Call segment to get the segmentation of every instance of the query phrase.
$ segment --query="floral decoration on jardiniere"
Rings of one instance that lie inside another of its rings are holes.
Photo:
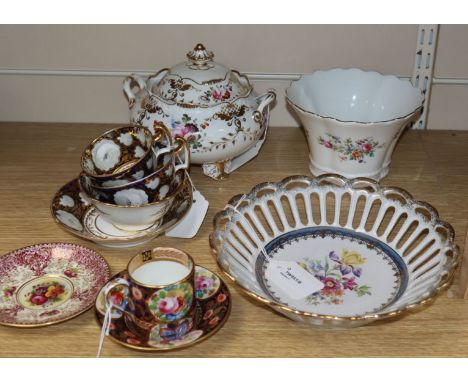
[[[353,293],[360,297],[367,295],[371,295],[371,287],[365,284],[359,285],[359,279],[362,274],[362,269],[360,266],[366,262],[366,258],[354,251],[350,251],[343,249],[340,257],[335,251],[331,251],[328,256],[321,260],[305,258],[299,264],[302,268],[311,273],[325,285],[321,290],[306,297],[306,301],[310,304],[314,305],[318,305],[322,303],[331,304],[342,304],[345,293]]]
[[[368,137],[354,141],[350,138],[343,139],[330,133],[326,133],[326,137],[319,136],[318,139],[319,144],[338,153],[341,161],[351,160],[356,161],[359,163],[366,163],[366,157],[374,158],[376,150],[384,147],[384,144],[379,144],[379,142],[372,137]]]

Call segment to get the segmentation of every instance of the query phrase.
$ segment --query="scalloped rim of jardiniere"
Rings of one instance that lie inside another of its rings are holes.
[[[92,141],[83,151],[80,159],[80,163],[82,170],[86,175],[97,179],[106,177],[113,176],[121,175],[129,171],[136,165],[143,161],[146,157],[148,153],[152,150],[152,145],[157,137],[153,137],[151,133],[148,128],[142,125],[134,124],[127,124],[129,125],[122,126],[112,129],[106,131]],[[146,137],[149,135],[152,143],[145,151],[144,155],[136,160],[130,167],[124,167],[119,171],[100,174],[91,174],[87,173],[84,167],[84,160],[87,152],[91,152],[93,146],[100,140],[105,138],[105,136],[112,132],[130,128],[142,128]],[[165,126],[157,126],[162,130],[166,130],[170,138],[171,134]],[[172,144],[172,142],[169,143]]]
[[[327,173],[314,178],[319,182],[330,177],[341,180],[345,184],[363,180],[372,184],[376,190],[393,190],[403,192],[408,203],[419,203],[430,207],[434,211],[430,211],[433,219],[433,223],[443,225],[447,230],[447,239],[454,254],[450,270],[447,274],[442,277],[437,285],[427,297],[421,300],[403,307],[397,310],[384,313],[380,313],[351,316],[339,316],[319,314],[295,309],[281,303],[263,297],[243,286],[229,271],[229,267],[225,267],[218,258],[217,251],[214,241],[214,233],[217,229],[217,221],[223,217],[227,212],[227,206],[231,205],[236,205],[240,198],[244,197],[244,201],[252,200],[259,191],[265,187],[286,184],[293,181],[308,180],[313,180],[310,177],[299,175],[287,177],[279,182],[269,182],[261,183],[253,187],[249,193],[245,194],[239,194],[232,197],[221,211],[215,214],[213,221],[213,227],[214,231],[209,234],[209,241],[212,255],[214,256],[218,266],[227,277],[243,290],[242,291],[251,297],[277,310],[305,317],[318,318],[327,321],[353,322],[356,321],[372,321],[399,316],[417,309],[433,301],[438,294],[449,286],[453,279],[455,272],[460,261],[459,248],[454,241],[454,230],[450,223],[438,219],[438,212],[433,206],[425,202],[417,202],[410,193],[398,187],[381,187],[379,183],[369,178],[359,177],[350,179],[337,174]]]
[[[131,205],[119,205],[106,202],[96,199],[90,195],[85,189],[82,184],[83,175],[87,175],[83,172],[78,176],[78,181],[80,189],[90,200],[92,200],[93,204],[99,204],[106,205],[113,208],[141,208],[158,205],[159,204],[166,203],[172,199],[181,191],[182,187],[186,184],[188,177],[184,176],[182,180],[175,190],[171,195],[167,196],[161,200],[149,203],[142,204],[137,206]]]
[[[425,99],[424,93],[419,89],[413,86],[411,82],[407,81],[410,87],[419,92],[420,99],[419,106],[409,113],[401,116],[386,120],[368,121],[368,122],[348,120],[342,120],[335,117],[322,115],[316,112],[304,109],[293,102],[288,94],[291,88],[305,77],[310,77],[318,73],[337,71],[356,71],[368,74],[377,74],[380,76],[388,78],[393,78],[405,84],[405,81],[394,75],[385,75],[377,71],[368,71],[357,68],[338,68],[340,67],[323,70],[317,70],[307,74],[302,74],[299,79],[292,81],[286,91],[286,100],[290,105],[304,113],[313,115],[323,119],[333,120],[342,123],[352,123],[364,125],[390,123],[399,120],[403,120],[408,118],[416,113],[423,108],[423,106]]]

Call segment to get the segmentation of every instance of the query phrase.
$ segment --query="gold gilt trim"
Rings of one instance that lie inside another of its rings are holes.
[[[156,98],[163,103],[170,106],[176,105],[182,108],[191,109],[197,108],[206,109],[215,108],[224,105],[229,105],[234,103],[239,100],[244,99],[249,97],[253,91],[253,87],[250,87],[247,93],[243,95],[238,96],[229,101],[225,101],[210,105],[200,104],[193,104],[181,103],[173,101],[168,100],[164,98],[158,94],[151,92],[151,95]]]
[[[342,123],[353,123],[365,125],[381,123],[389,123],[391,122],[405,119],[415,113],[419,110],[423,108],[425,101],[425,95],[421,90],[417,89],[422,97],[421,104],[409,113],[403,116],[387,120],[367,122],[359,121],[341,120],[337,118],[329,116],[324,116],[319,114],[303,108],[295,104],[291,99],[289,95],[290,90],[295,83],[299,83],[303,77],[310,76],[317,72],[326,72],[338,69],[345,71],[351,70],[356,68],[342,69],[344,68],[332,68],[334,69],[322,70],[318,70],[309,74],[301,75],[300,78],[291,82],[289,87],[285,90],[286,97],[286,101],[292,106],[307,114],[313,115],[317,117],[329,120],[333,120]],[[357,69],[361,72],[366,73],[376,73],[384,77],[393,77],[398,79],[398,77],[391,75],[385,75],[377,71],[368,71]]]
[[[226,68],[227,70],[226,75],[222,78],[212,79],[200,82],[188,77],[184,77],[174,73],[172,73],[172,69],[171,67],[166,75],[166,76],[170,75],[179,78],[180,80],[189,81],[195,84],[200,85],[209,85],[224,81],[229,77],[232,70]]]
[[[286,101],[292,106],[296,108],[302,112],[308,114],[313,115],[320,118],[329,120],[333,120],[340,123],[352,123],[364,125],[377,124],[386,123],[390,123],[396,121],[405,119],[416,113],[423,108],[423,105],[419,106],[409,113],[403,116],[388,120],[379,121],[375,121],[365,122],[361,121],[341,120],[337,118],[328,116],[324,116],[301,107],[292,102],[288,96],[288,94],[286,91]]]
[[[214,57],[214,53],[212,51],[208,51],[202,43],[198,43],[194,48],[194,49],[186,54],[186,56],[189,60],[197,62],[201,62],[202,64],[206,62],[212,61]]]
[[[85,169],[84,165],[85,159],[92,157],[91,153],[93,148],[95,144],[104,139],[108,135],[113,133],[117,134],[118,131],[127,129],[131,129],[132,134],[136,129],[142,130],[144,134],[146,139],[150,139],[153,144],[153,137],[150,131],[144,126],[137,124],[130,124],[122,126],[108,130],[101,134],[89,143],[84,150],[80,158],[80,162],[82,170],[86,175],[99,179],[105,178],[110,176],[114,176],[121,175],[128,172],[129,168],[124,168],[115,172],[112,172],[100,174],[88,174]],[[135,159],[134,166],[145,160],[147,155],[151,150],[151,146],[146,149],[144,155],[136,160]]]
[[[185,266],[189,270],[188,274],[179,280],[174,282],[160,285],[145,284],[135,279],[131,274],[136,270],[130,271],[130,267],[132,266],[134,261],[137,262],[140,257],[146,256],[148,251],[138,254],[132,257],[126,267],[126,271],[131,281],[137,285],[141,287],[152,289],[163,289],[172,286],[177,286],[182,284],[194,277],[195,271],[195,261],[189,254],[184,251],[175,248],[167,247],[156,247],[151,250],[151,258],[148,260],[141,260],[145,263],[161,261],[168,260],[177,262]],[[188,261],[184,263],[178,259],[168,256],[162,256],[159,258],[153,258],[153,254],[157,256],[158,252],[165,253],[171,252],[180,254],[186,256]]]
[[[222,272],[242,290],[246,294],[256,300],[266,305],[286,314],[292,314],[307,318],[314,318],[321,319],[328,322],[351,322],[366,321],[370,322],[403,315],[419,309],[431,303],[439,294],[450,286],[460,261],[459,248],[453,241],[454,233],[452,226],[448,223],[438,220],[438,211],[427,203],[423,203],[434,211],[434,219],[448,230],[448,236],[450,243],[450,248],[453,252],[454,258],[450,266],[450,270],[441,279],[438,284],[428,296],[417,302],[405,306],[397,310],[384,313],[369,314],[346,317],[327,315],[298,310],[277,302],[270,300],[259,295],[243,286],[229,271],[229,266],[225,267],[219,260],[215,242],[214,233],[217,229],[216,224],[217,219],[225,212],[225,209],[214,215],[213,222],[213,231],[209,236],[209,242],[212,254]],[[345,185],[352,184],[353,181],[360,182],[366,181],[368,183],[373,185],[374,190],[399,190],[403,191],[406,199],[411,203],[415,203],[413,197],[407,192],[402,189],[395,187],[380,187],[378,183],[370,179],[362,178],[348,179],[336,174],[324,174],[314,179],[304,176],[294,176],[288,177],[279,182],[274,184],[282,184],[296,180],[305,180],[314,181],[318,184],[323,180],[334,178],[340,180]],[[252,189],[246,196],[250,197],[259,192],[262,183]],[[236,195],[227,203],[235,206]],[[265,185],[272,185],[272,182]]]

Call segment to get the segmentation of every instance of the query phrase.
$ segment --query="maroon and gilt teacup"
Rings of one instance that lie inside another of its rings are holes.
[[[128,264],[125,276],[118,279],[104,290],[107,305],[109,309],[117,309],[125,315],[125,319],[128,329],[143,340],[147,340],[152,337],[170,337],[175,330],[180,336],[192,330],[195,299],[194,288],[194,276],[195,264],[190,255],[178,249],[158,247],[141,253],[133,257]],[[114,302],[114,289],[120,292],[124,287],[126,302],[119,300]]]
[[[114,129],[106,132],[97,138],[86,147],[81,157],[81,166],[84,172],[95,186],[103,186],[127,183],[144,177],[152,173],[165,163],[170,161],[173,141],[170,132],[165,128],[161,126],[156,127],[154,137],[148,129],[142,126],[132,125]]]
[[[172,159],[159,168],[158,170],[140,179],[128,183],[111,186],[97,186],[93,184],[91,179],[84,174],[81,175],[82,179],[81,182],[84,186],[87,194],[100,201],[123,206],[139,206],[160,201],[174,193],[181,183],[184,178],[182,171],[188,169],[190,164],[190,150],[186,141],[180,137],[176,137],[176,148],[171,153]]]

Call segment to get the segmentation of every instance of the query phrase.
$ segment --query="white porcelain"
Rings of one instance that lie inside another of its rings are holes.
[[[275,93],[271,91],[259,96],[255,92],[247,77],[239,73],[213,61],[213,54],[200,44],[187,54],[188,60],[168,69],[163,69],[146,80],[136,75],[130,76],[124,80],[123,88],[129,102],[131,123],[141,124],[151,129],[163,125],[172,131],[173,136],[183,136],[191,145],[191,162],[195,164],[203,164],[203,170],[206,175],[219,179],[226,175],[231,167],[230,161],[249,150],[262,140],[267,127],[267,116],[270,104],[275,98]]]
[[[214,231],[210,236],[210,244],[220,266],[246,293],[292,319],[323,327],[351,327],[363,325],[373,321],[396,316],[424,305],[449,284],[454,274],[459,256],[452,227],[439,219],[436,211],[428,204],[416,201],[406,192],[398,188],[382,187],[370,179],[347,179],[338,175],[328,174],[313,179],[303,176],[294,176],[277,183],[265,183],[257,185],[249,194],[235,196],[224,209],[214,217]],[[305,295],[292,294],[289,287],[279,287],[275,280],[276,267],[282,263],[305,274],[313,279],[303,283]],[[313,289],[318,280],[320,287]]]
[[[391,161],[391,157],[396,144],[405,127],[419,116],[424,100],[422,92],[411,85],[409,81],[371,71],[364,71],[356,68],[348,69],[321,70],[301,76],[299,80],[293,81],[286,91],[287,101],[296,112],[305,130],[310,150],[310,170],[315,175],[332,172],[348,177],[368,177],[378,180],[387,175]]]

